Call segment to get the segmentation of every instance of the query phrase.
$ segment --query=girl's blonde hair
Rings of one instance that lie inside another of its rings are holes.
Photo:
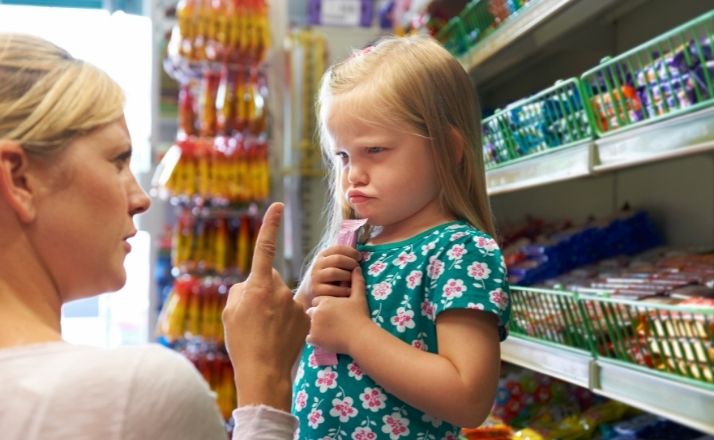
[[[423,36],[385,37],[375,45],[357,52],[347,59],[332,66],[323,76],[318,100],[319,132],[324,161],[327,169],[331,196],[328,202],[326,231],[315,252],[334,243],[341,221],[355,216],[340,189],[340,167],[336,165],[329,132],[326,127],[331,101],[336,97],[350,93],[349,103],[354,115],[369,123],[392,127],[396,124],[411,127],[414,133],[428,139],[433,150],[434,164],[441,187],[440,200],[446,212],[495,237],[495,232],[486,187],[481,141],[480,108],[474,88],[466,71],[452,55],[433,39]],[[464,149],[454,146],[460,142]]]
[[[0,33],[0,138],[18,142],[28,153],[45,154],[60,150],[72,139],[123,116],[124,95],[119,85],[101,70],[90,64],[74,58],[65,50],[43,39],[28,35],[8,33]]]

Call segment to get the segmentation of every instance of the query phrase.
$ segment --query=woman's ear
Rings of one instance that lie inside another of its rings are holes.
[[[33,221],[36,213],[32,188],[30,183],[31,179],[28,174],[29,162],[27,154],[17,142],[2,139],[0,142],[0,197],[16,214],[20,221],[27,223]]]
[[[464,151],[466,147],[465,141],[463,135],[456,127],[450,126],[450,135],[452,143],[454,147],[455,151],[456,164],[460,164],[462,162],[464,155]]]

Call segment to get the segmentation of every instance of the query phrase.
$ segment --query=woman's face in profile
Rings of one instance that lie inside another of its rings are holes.
[[[132,152],[131,141],[124,117],[96,129],[72,141],[52,162],[50,167],[44,166],[39,179],[36,220],[32,227],[32,236],[36,241],[35,245],[61,296],[63,302],[119,289],[125,284],[126,276],[123,264],[126,256],[131,249],[127,240],[136,233],[132,217],[148,209],[150,201],[138,184],[129,167]]]

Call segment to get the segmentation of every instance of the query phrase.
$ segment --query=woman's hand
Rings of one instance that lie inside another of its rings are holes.
[[[350,343],[355,335],[367,326],[375,325],[370,318],[365,291],[364,279],[360,268],[358,265],[351,273],[351,288],[348,297],[319,296],[313,299],[312,303],[313,307],[309,308],[307,312],[311,319],[311,327],[306,342],[331,352],[350,354]]]
[[[305,281],[298,292],[297,297],[305,309],[311,307],[313,299],[324,296],[341,297],[346,297],[350,295],[350,283],[352,271],[358,266],[361,258],[360,252],[350,246],[342,245],[333,245],[320,252],[312,265]]]
[[[234,369],[239,406],[264,404],[289,412],[291,404],[291,369],[303,346],[310,325],[309,320],[301,305],[294,300],[292,293],[278,273],[272,266],[276,250],[276,238],[283,210],[283,204],[274,203],[267,210],[257,237],[250,275],[245,282],[234,285],[230,290],[226,306],[223,312],[226,347]]]

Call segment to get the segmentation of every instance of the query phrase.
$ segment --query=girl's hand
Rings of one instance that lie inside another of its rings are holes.
[[[306,311],[311,318],[310,332],[305,340],[310,344],[317,346],[327,351],[350,354],[350,344],[354,335],[366,326],[374,325],[369,316],[364,280],[360,267],[358,265],[351,273],[351,288],[348,297],[319,296],[313,299],[311,308]]]
[[[322,296],[345,297],[350,296],[350,282],[352,270],[359,266],[360,252],[350,246],[342,245],[333,245],[320,252],[314,262],[308,274],[308,278],[298,293],[298,299],[306,309],[310,307],[314,299]]]

